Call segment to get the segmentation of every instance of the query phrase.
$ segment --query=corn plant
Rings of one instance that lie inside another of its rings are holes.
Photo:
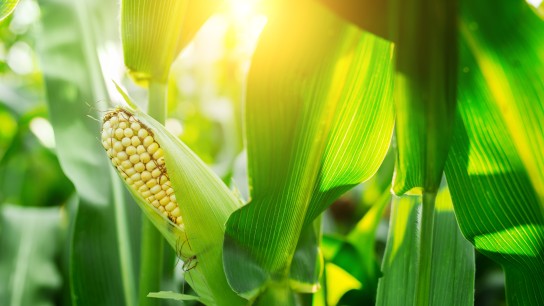
[[[29,3],[39,4],[41,22],[33,30],[39,66],[40,101],[46,101],[48,118],[53,128],[59,180],[66,185],[61,203],[48,203],[36,208],[17,197],[0,195],[0,280],[0,305],[145,305],[488,305],[503,300],[509,305],[540,305],[544,299],[544,163],[544,57],[544,26],[542,9],[520,0],[495,2],[428,0],[355,1],[345,0],[259,1],[258,12],[266,21],[240,85],[228,67],[222,80],[238,113],[228,119],[243,128],[231,131],[244,140],[230,144],[237,156],[228,156],[227,171],[220,171],[198,153],[198,144],[173,133],[166,123],[190,97],[178,74],[186,51],[199,45],[196,37],[237,1],[201,0],[124,0],[120,1],[22,0],[18,10]],[[486,304],[480,292],[489,275],[477,269],[497,264],[504,272],[505,297],[496,297]],[[122,52],[125,75],[107,76],[106,49],[113,44]],[[14,140],[5,152],[0,141],[0,177],[6,178],[18,143]],[[0,22],[18,18],[9,15],[18,1],[1,1]],[[0,95],[0,119],[17,110]],[[225,46],[234,40],[227,31]],[[355,195],[357,204],[346,200]]]

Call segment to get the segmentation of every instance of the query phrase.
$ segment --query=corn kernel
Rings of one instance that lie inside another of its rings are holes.
[[[124,148],[121,142],[117,141],[113,143],[113,149],[117,152],[121,152],[125,149]]]
[[[146,191],[148,191],[148,190],[147,186],[144,185],[142,186],[139,188],[138,187],[138,192],[142,193]]]
[[[159,201],[162,206],[170,205],[168,204],[171,203],[170,199],[167,197],[162,198],[160,201]]]
[[[148,133],[146,129],[140,129],[138,132],[138,136],[141,140],[145,139],[148,135]]]
[[[131,145],[131,141],[128,137],[124,137],[121,141],[121,143],[125,148]]]
[[[131,142],[132,146],[136,147],[140,145],[141,143],[140,139],[136,136],[134,136],[131,138]]]
[[[131,162],[130,164],[130,161],[126,160],[124,161],[123,162],[122,160],[121,165],[123,169],[128,169],[132,167],[133,166]]]
[[[147,164],[151,159],[151,155],[150,157],[149,153],[145,152],[140,154],[140,159],[141,157],[142,162]]]
[[[170,212],[177,207],[175,203],[171,202],[170,202],[165,206],[165,210],[169,212]]]
[[[141,174],[141,177],[142,181],[146,182],[150,180],[152,177],[151,173],[147,171],[143,171]]]
[[[144,182],[140,180],[141,181],[135,181],[133,185],[134,188],[137,189],[141,187],[143,184],[144,186]]]
[[[124,170],[125,174],[128,174],[126,175],[131,176],[135,174],[136,172],[136,170],[132,167]]]
[[[123,129],[119,128],[118,127],[115,131],[115,137],[117,140],[121,140],[123,137],[124,136]]]
[[[151,179],[146,182],[146,186],[149,188],[155,187],[157,184],[156,180]]]
[[[144,164],[140,162],[141,163],[139,163],[135,165],[134,166],[135,170],[138,172],[142,172],[146,169],[145,168]]]
[[[151,173],[151,174],[153,178],[157,178],[162,175],[162,171],[159,169],[154,169]]]
[[[166,193],[163,190],[159,191],[156,195],[155,193],[155,198],[158,200],[160,200],[166,196]]]
[[[137,154],[137,151],[135,147],[131,145],[127,146],[126,147],[126,153],[129,155],[133,155]]]
[[[163,152],[162,148],[158,148],[154,154],[153,153],[153,158],[157,160],[161,158],[162,156],[163,158]]]
[[[148,171],[152,171],[156,168],[156,164],[154,160],[149,162],[146,165],[146,170]]]
[[[132,155],[129,158],[130,162],[134,164],[136,164],[140,162],[140,156],[136,154]]]
[[[177,207],[173,210],[172,210],[171,214],[176,217],[180,217],[181,215],[181,213],[179,207]]]
[[[126,153],[122,151],[117,154],[117,158],[121,161],[125,161],[129,158],[128,157],[127,153]]]
[[[131,129],[136,132],[138,132],[141,128],[140,124],[136,122],[132,122],[131,125]]]
[[[154,154],[158,149],[158,145],[157,143],[154,143],[150,144],[147,148],[147,152],[150,154]]]
[[[153,186],[150,190],[150,191],[154,194],[158,193],[161,189],[162,188],[158,185]]]
[[[154,141],[153,137],[149,136],[148,136],[143,139],[143,144],[145,148],[146,146],[146,148],[150,145],[154,143]]]

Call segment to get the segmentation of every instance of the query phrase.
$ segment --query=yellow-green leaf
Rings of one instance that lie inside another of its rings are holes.
[[[461,26],[461,72],[459,81],[460,91],[455,133],[446,168],[446,173],[460,227],[464,234],[475,246],[477,250],[500,264],[504,268],[506,284],[506,295],[509,305],[540,305],[544,299],[544,294],[540,286],[544,281],[544,215],[543,211],[544,137],[544,59],[541,54],[544,49],[544,23],[524,1],[502,1],[494,2],[492,16],[485,13],[486,4],[475,1],[464,2]]]
[[[265,287],[289,286],[288,278],[294,281],[290,284],[298,290],[311,291],[317,289],[314,271],[296,270],[297,275],[292,274],[291,263],[302,231],[337,197],[355,185],[369,178],[376,172],[384,157],[389,146],[393,125],[391,44],[367,33],[344,21],[313,0],[291,3],[280,14],[270,16],[255,53],[249,75],[246,111],[246,123],[249,171],[251,186],[251,202],[230,217],[227,226],[224,259],[228,280],[235,291],[248,298],[254,297]]]
[[[474,305],[474,282],[475,272],[474,249],[461,233],[457,224],[448,190],[445,188],[440,190],[436,199],[436,209],[434,213],[434,221],[432,257],[432,264],[433,268],[431,274],[429,305],[449,305],[454,306],[467,305]],[[389,306],[400,305],[404,306],[415,305],[415,290],[418,279],[416,278],[419,252],[418,248],[420,236],[421,217],[419,213],[421,206],[421,196],[404,196],[400,198],[394,198],[392,206],[392,214],[386,250],[382,264],[383,277],[379,281],[377,296],[377,305],[385,305]]]
[[[19,1],[20,0],[0,0],[0,22],[9,16],[13,11],[17,5]]]

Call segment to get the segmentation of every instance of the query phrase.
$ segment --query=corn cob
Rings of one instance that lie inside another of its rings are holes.
[[[128,111],[122,108],[118,108],[109,112],[104,116],[101,137],[102,143],[112,163],[129,186],[138,193],[151,205],[159,210],[166,217],[178,225],[182,225],[182,219],[176,197],[169,178],[163,154],[163,150],[155,139],[152,131]]]

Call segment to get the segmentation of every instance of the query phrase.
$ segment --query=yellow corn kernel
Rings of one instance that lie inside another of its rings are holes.
[[[180,209],[175,197],[164,160],[164,153],[151,130],[128,111],[120,108],[107,113],[104,118],[101,135],[101,141],[110,159],[128,185],[137,192],[152,206],[156,208],[165,216],[178,225],[182,224]]]

